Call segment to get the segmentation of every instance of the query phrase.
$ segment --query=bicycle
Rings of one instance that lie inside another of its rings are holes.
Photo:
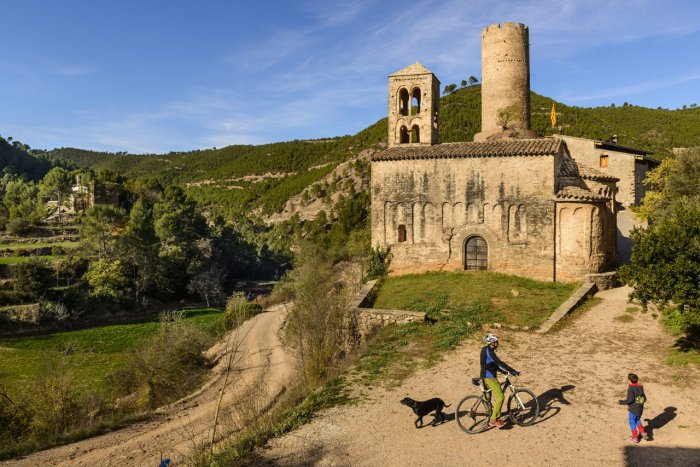
[[[472,382],[475,386],[479,386],[482,391],[481,395],[467,395],[457,405],[455,412],[455,419],[462,430],[470,434],[475,434],[483,432],[488,428],[493,406],[490,401],[492,389],[486,388],[481,378],[473,378]],[[507,402],[508,416],[512,422],[520,426],[527,426],[533,424],[539,416],[539,401],[531,390],[523,388],[517,388],[510,380],[510,375],[508,375],[502,385],[502,389],[505,395],[507,389],[512,390]]]

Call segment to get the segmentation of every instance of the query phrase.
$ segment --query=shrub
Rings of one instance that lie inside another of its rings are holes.
[[[22,235],[28,232],[32,227],[32,223],[29,221],[22,218],[15,218],[10,220],[7,226],[7,230],[13,235]]]
[[[369,265],[368,264],[367,277],[369,280],[374,279],[388,275],[389,268],[393,255],[389,246],[383,248],[379,245],[375,248],[370,250]]]
[[[251,302],[247,300],[246,295],[242,292],[236,292],[228,298],[226,305],[225,312],[217,324],[217,331],[222,334],[238,326],[245,321],[255,316],[261,312],[263,308],[259,303]]]
[[[178,312],[162,315],[159,332],[140,348],[134,351],[127,368],[110,376],[110,381],[114,387],[115,396],[138,396],[134,405],[140,408],[154,408],[184,395],[200,381],[204,375],[209,363],[203,353],[211,341],[208,335],[195,325],[184,322]]]
[[[42,298],[47,292],[53,282],[53,273],[52,269],[48,267],[45,261],[37,258],[31,258],[29,262],[16,265],[13,276],[15,280],[14,284],[15,290],[18,294],[25,296],[32,300],[37,300]]]

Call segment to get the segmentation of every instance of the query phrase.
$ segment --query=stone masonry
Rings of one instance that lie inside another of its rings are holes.
[[[437,138],[439,127],[439,81],[426,67],[417,63],[389,76],[388,149],[372,157],[371,224],[372,244],[391,248],[393,255],[391,267],[394,272],[413,272],[441,269],[490,269],[545,280],[580,281],[586,274],[604,272],[616,261],[615,230],[615,198],[617,177],[585,165],[572,157],[565,141],[555,138],[534,138],[529,128],[529,58],[527,25],[506,23],[487,27],[483,32],[482,134],[472,142],[439,144]],[[504,107],[514,106],[518,123],[506,129],[498,126],[497,113]]]

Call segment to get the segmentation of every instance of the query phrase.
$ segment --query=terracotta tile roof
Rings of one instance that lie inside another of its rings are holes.
[[[604,195],[598,195],[585,188],[574,186],[567,186],[557,191],[555,198],[558,200],[570,200],[593,201],[608,201],[611,199]]]
[[[572,159],[566,159],[563,160],[559,168],[558,175],[566,177],[579,177],[585,179],[611,181],[619,181],[619,179],[615,177],[592,168],[583,164],[579,163]]]
[[[372,157],[372,161],[388,161],[397,160],[420,159],[460,158],[481,157],[537,156],[542,155],[553,155],[559,152],[563,144],[561,140],[550,138],[503,140],[496,141],[447,143],[429,146],[407,145],[390,148]]]

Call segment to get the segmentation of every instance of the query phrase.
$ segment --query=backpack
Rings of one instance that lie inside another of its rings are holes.
[[[644,395],[636,395],[635,398],[634,402],[637,404],[642,405],[645,403],[646,399]]]

